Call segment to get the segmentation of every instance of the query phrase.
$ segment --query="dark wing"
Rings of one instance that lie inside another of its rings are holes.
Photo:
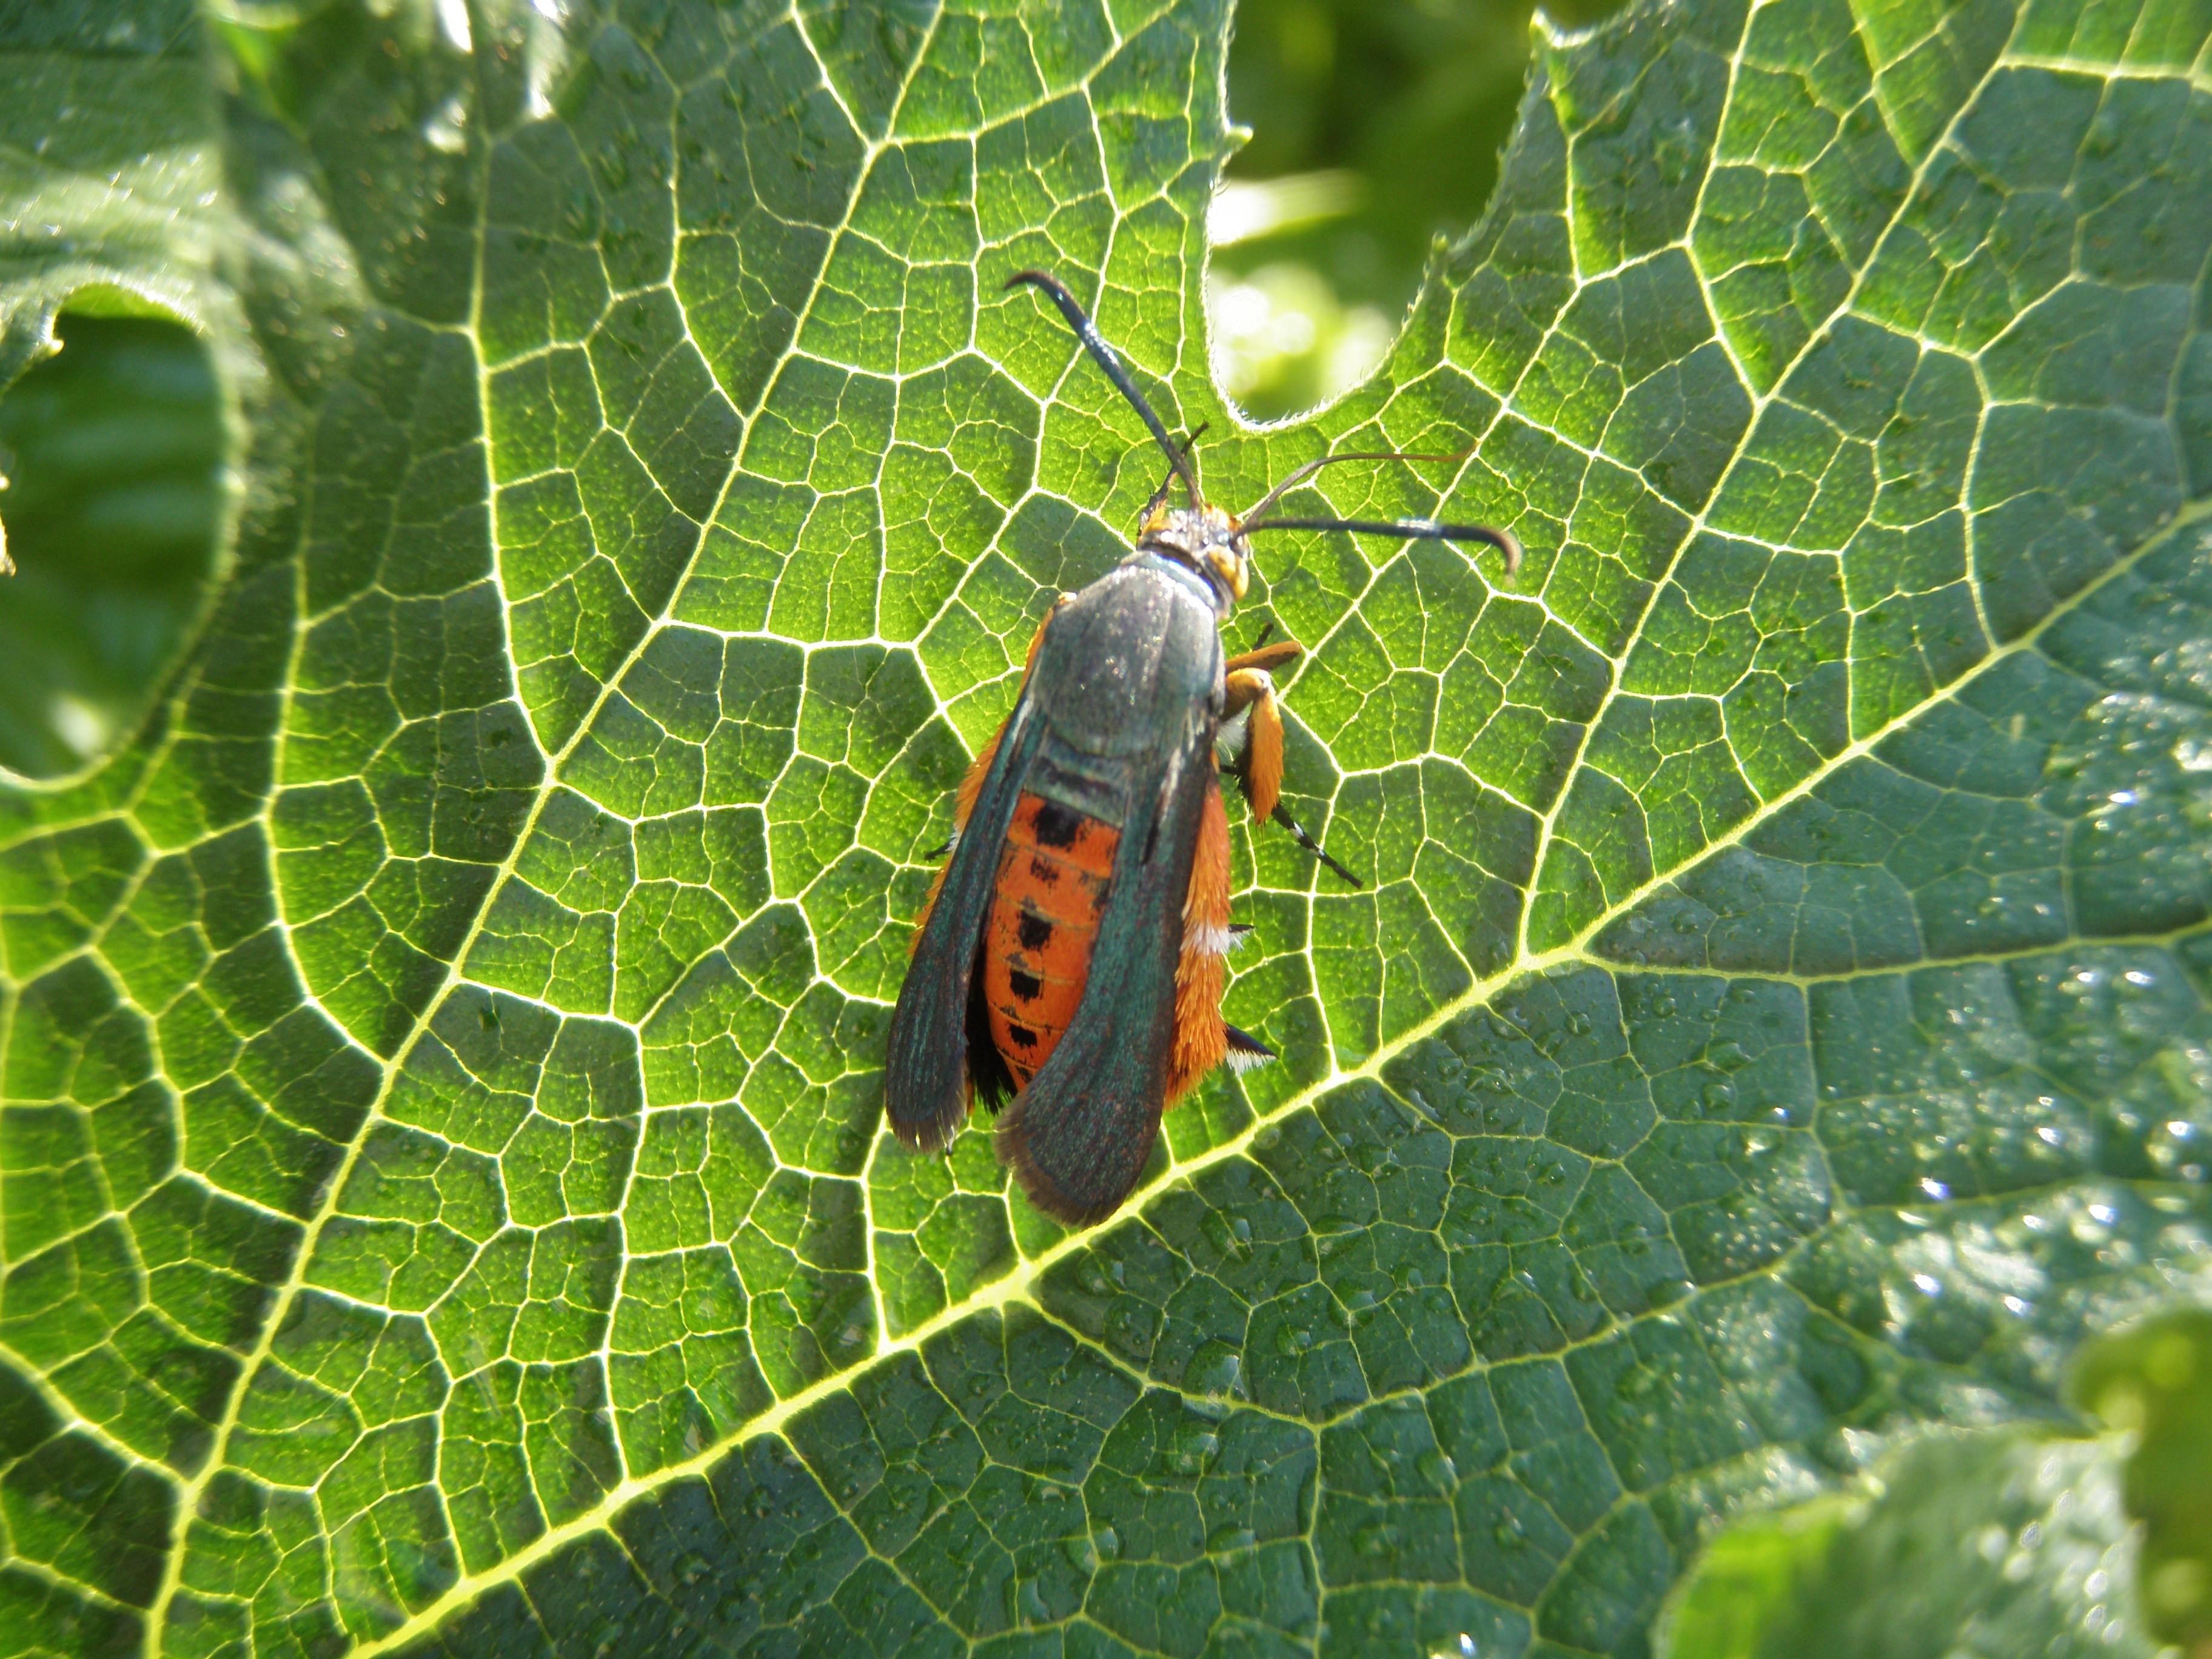
[[[1032,678],[1000,735],[994,760],[960,835],[937,899],[918,940],[890,1021],[885,1068],[885,1109],[891,1128],[902,1142],[919,1149],[939,1150],[949,1143],[969,1109],[968,1064],[971,1037],[970,994],[1003,847],[1024,775],[1045,728]],[[980,1033],[989,1062],[1002,1068],[985,1032]]]
[[[1138,1182],[1158,1134],[1176,1026],[1176,974],[1183,941],[1183,913],[1206,792],[1213,787],[1211,721],[1160,769],[1161,786],[1136,802],[1121,838],[1079,1009],[1048,1060],[999,1124],[996,1144],[1000,1159],[1013,1167],[1037,1208],[1073,1227],[1091,1224],[1115,1212]]]

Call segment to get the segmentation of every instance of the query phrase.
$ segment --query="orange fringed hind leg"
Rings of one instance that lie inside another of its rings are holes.
[[[1184,939],[1176,973],[1176,1031],[1170,1057],[1165,1106],[1170,1108],[1226,1056],[1229,1043],[1220,1006],[1225,982],[1224,954],[1230,945],[1230,847],[1227,817],[1218,782],[1206,791],[1184,912]]]
[[[1231,719],[1242,713],[1245,720],[1244,745],[1237,771],[1256,824],[1271,817],[1279,802],[1283,769],[1284,732],[1271,675],[1265,669],[1243,669],[1231,672],[1225,678],[1226,705]]]
[[[975,757],[957,787],[955,798],[953,836],[943,849],[948,854],[955,848],[969,820],[1006,730],[1004,723]],[[1042,619],[1028,649],[1017,699],[1018,702],[1054,616],[1073,595],[1064,592]],[[939,898],[950,864],[950,857],[939,869],[916,920],[909,942],[910,954],[919,940]]]
[[[1184,913],[1184,941],[1177,968],[1176,1028],[1164,1108],[1171,1108],[1224,1059],[1239,1070],[1275,1057],[1265,1045],[1224,1021],[1220,1008],[1226,980],[1224,957],[1240,933],[1230,921],[1231,860],[1227,817],[1218,783],[1209,794],[1204,808]]]

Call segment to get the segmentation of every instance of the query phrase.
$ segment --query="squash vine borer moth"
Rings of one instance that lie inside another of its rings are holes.
[[[1231,943],[1230,838],[1219,777],[1227,769],[1259,821],[1274,818],[1347,878],[1279,805],[1284,734],[1272,674],[1304,648],[1288,639],[1225,661],[1218,629],[1247,589],[1252,532],[1299,529],[1486,543],[1517,569],[1521,549],[1507,532],[1472,526],[1270,516],[1285,493],[1336,461],[1452,458],[1339,453],[1301,465],[1239,520],[1206,502],[1192,466],[1073,295],[1052,276],[1031,270],[1012,278],[1046,294],[1165,453],[1170,471],[1147,507],[1133,551],[1109,574],[1055,604],[1035,635],[1014,709],[958,787],[953,848],[927,903],[889,1031],[885,1104],[890,1127],[909,1147],[944,1148],[978,1097],[993,1108],[1012,1098],[997,1127],[996,1148],[1038,1209],[1070,1225],[1091,1224],[1115,1212],[1140,1178],[1164,1113],[1224,1060],[1239,1067],[1272,1059],[1272,1050],[1223,1021],[1224,954]],[[1166,505],[1179,481],[1188,505]]]

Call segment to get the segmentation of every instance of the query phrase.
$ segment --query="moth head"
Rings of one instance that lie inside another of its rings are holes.
[[[1221,509],[1209,505],[1170,507],[1162,505],[1148,520],[1139,542],[1140,550],[1156,552],[1187,567],[1206,580],[1216,594],[1217,608],[1224,617],[1232,605],[1245,596],[1249,585],[1251,548],[1238,522]]]

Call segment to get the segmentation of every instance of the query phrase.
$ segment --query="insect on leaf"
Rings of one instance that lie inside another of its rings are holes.
[[[239,489],[209,614],[143,729],[76,777],[0,793],[0,1627],[46,1653],[1067,1652],[1639,1653],[1671,1583],[1730,1516],[1830,1489],[1910,1430],[2051,1416],[2069,1352],[2121,1316],[2210,1296],[2212,518],[2212,101],[2201,6],[1695,1],[1642,7],[1586,38],[1545,35],[1492,207],[1437,262],[1371,382],[1308,421],[1246,430],[1206,380],[1203,219],[1224,152],[1225,5],[332,4],[285,16],[131,1],[7,20],[5,361],[19,368],[70,294],[125,293],[195,327],[223,381]],[[1015,270],[1066,278],[1231,504],[1332,448],[1475,453],[1458,463],[1337,466],[1289,498],[1286,517],[1437,517],[1510,527],[1528,555],[1510,589],[1453,546],[1285,532],[1265,542],[1233,643],[1272,623],[1310,651],[1285,684],[1288,805],[1367,885],[1348,890],[1282,834],[1236,831],[1237,953],[1225,1014],[1283,1055],[1170,1114],[1158,1168],[1109,1228],[1065,1236],[1012,1198],[981,1133],[917,1158],[878,1132],[883,1031],[962,768],[1006,714],[1038,616],[1118,558],[1162,466],[1141,426]]]

